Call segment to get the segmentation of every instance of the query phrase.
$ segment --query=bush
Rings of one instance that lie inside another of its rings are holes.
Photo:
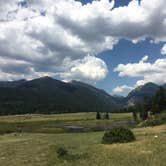
[[[153,116],[151,115],[147,120],[142,122],[139,124],[138,123],[138,127],[144,127],[153,126],[160,125],[166,123],[166,112],[162,112],[164,113],[156,114]]]
[[[135,140],[135,137],[132,131],[126,128],[120,127],[116,127],[118,128],[114,128],[109,131],[105,132],[105,133],[102,139],[102,143],[106,144],[119,143],[123,143],[130,142]]]
[[[163,123],[159,120],[155,119],[149,119],[145,121],[144,121],[139,124],[138,123],[138,127],[143,127],[156,126],[161,124]]]
[[[58,157],[62,157],[67,155],[68,153],[68,151],[63,147],[58,147],[56,151],[58,155]]]

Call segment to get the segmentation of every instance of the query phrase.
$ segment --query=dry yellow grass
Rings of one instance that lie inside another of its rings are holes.
[[[0,116],[0,122],[32,122],[41,121],[45,121],[54,120],[52,121],[59,120],[82,121],[82,120],[85,121],[91,120],[89,121],[95,121],[96,113],[94,112],[91,112],[87,113],[75,113],[57,114],[46,115],[38,114],[32,114],[18,115]],[[121,120],[130,119],[132,118],[132,114],[130,113],[110,113],[110,121]]]
[[[166,125],[161,125],[161,126],[133,129],[133,130],[136,135],[137,140],[131,143],[121,144],[105,145],[101,144],[101,139],[103,135],[103,132],[92,133],[62,134],[41,134],[21,133],[23,134],[16,133],[0,135],[0,166],[65,166],[73,166],[77,165],[82,166],[141,166],[165,166],[166,160],[165,156],[166,152],[166,143],[165,145],[166,137]],[[69,153],[69,157],[65,159],[59,159],[57,156],[55,147],[58,145],[63,145],[68,149]],[[157,138],[153,137],[158,134]]]

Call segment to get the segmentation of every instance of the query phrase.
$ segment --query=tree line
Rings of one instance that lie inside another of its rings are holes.
[[[139,103],[134,103],[133,106],[128,107],[128,111],[131,112],[133,112],[133,117],[135,121],[138,121],[138,118],[144,121],[145,120],[147,120],[149,115],[152,115],[159,114],[164,111],[166,110],[166,89],[162,87],[159,88],[159,89],[153,97],[145,97],[143,102],[141,103],[137,102]],[[139,117],[138,117],[138,113],[139,115]]]

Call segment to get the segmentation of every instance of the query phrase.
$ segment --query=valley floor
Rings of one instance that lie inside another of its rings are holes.
[[[166,160],[165,153],[166,155],[166,124],[154,127],[140,128],[132,129],[136,136],[136,141],[131,143],[121,144],[105,145],[101,144],[101,140],[104,132],[95,132],[73,133],[60,133],[56,134],[52,133],[48,134],[49,133],[27,132],[17,132],[6,134],[0,134],[0,165],[5,166],[78,166],[134,166],[165,166]],[[65,147],[68,151],[68,157],[58,158],[56,151],[57,146]],[[5,121],[6,118],[10,121],[17,121],[17,117],[13,116],[9,117],[9,118],[5,117],[0,117],[0,122]],[[32,119],[28,121],[33,121]]]

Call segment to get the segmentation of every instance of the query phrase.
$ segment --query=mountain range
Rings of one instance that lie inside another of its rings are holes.
[[[7,114],[12,114],[35,113],[51,113],[74,112],[91,112],[95,111],[106,112],[112,112],[118,110],[132,102],[142,101],[146,95],[150,97],[154,95],[160,86],[153,83],[148,83],[142,86],[140,86],[130,92],[126,97],[116,96],[112,96],[103,90],[96,88],[91,85],[82,82],[76,81],[72,81],[67,83],[54,79],[50,77],[43,77],[32,80],[4,81],[0,82],[0,115]],[[166,86],[166,84],[162,86]]]

